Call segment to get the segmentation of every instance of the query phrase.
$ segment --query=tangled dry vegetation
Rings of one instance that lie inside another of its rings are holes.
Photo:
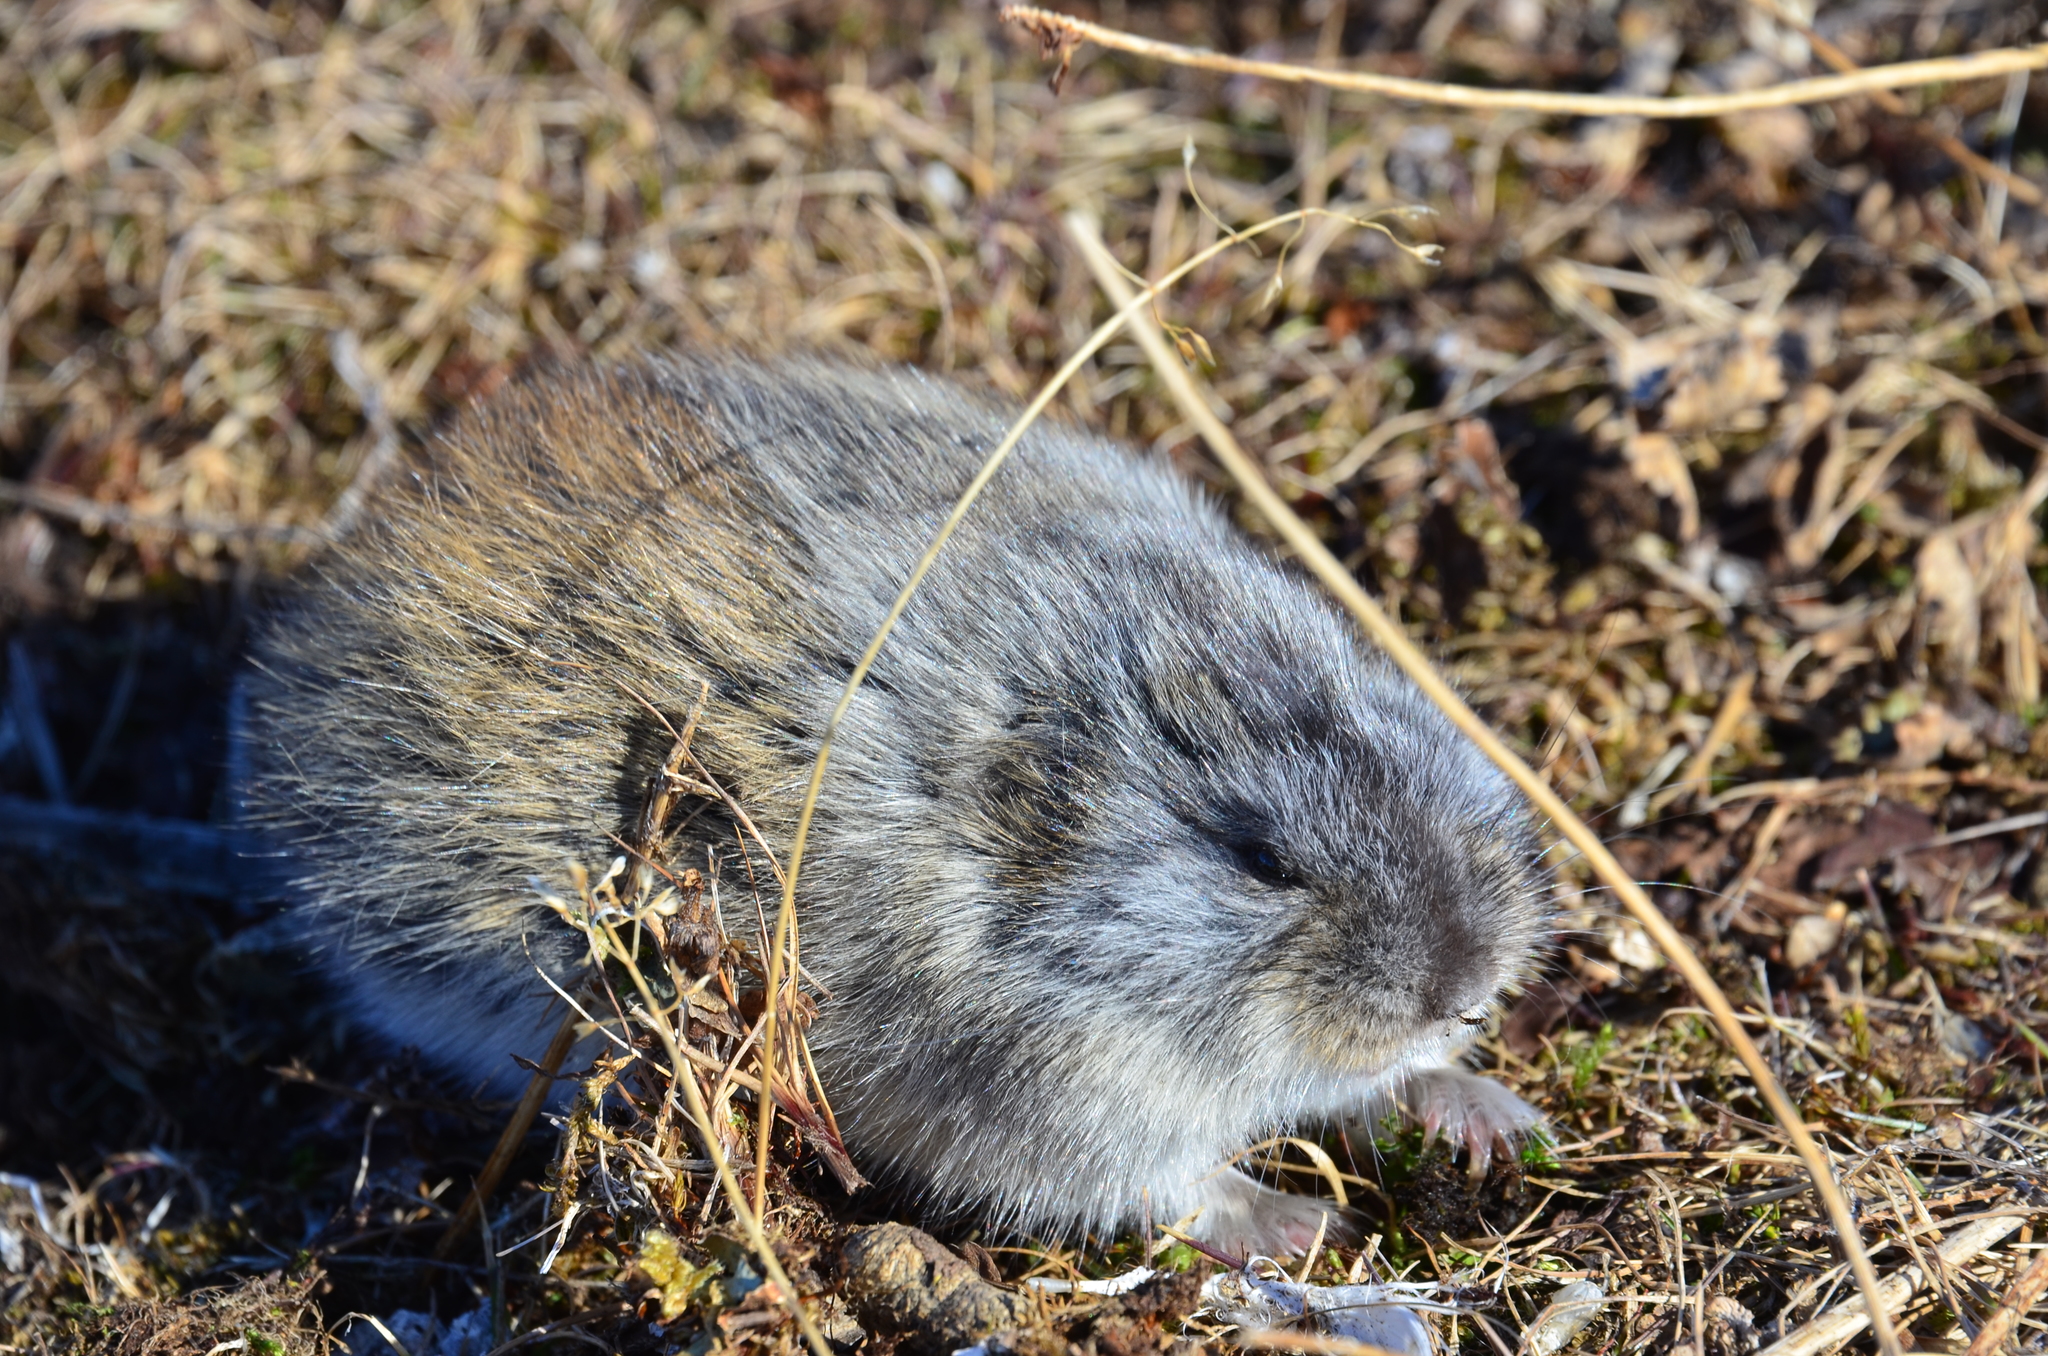
[[[1289,207],[1427,205],[1441,268],[1328,217],[1277,253],[1236,250],[1201,268],[1169,301],[1238,439],[1504,730],[1598,823],[1711,965],[1834,1159],[1919,1350],[2040,1349],[2044,1200],[2048,793],[2039,507],[2048,495],[2042,101],[2025,77],[1683,124],[1420,108],[1077,51],[1058,94],[1035,47],[981,9],[815,1],[710,5],[18,0],[0,5],[0,622],[9,634],[0,795],[204,821],[226,684],[247,590],[347,525],[396,440],[535,357],[692,343],[848,344],[1025,395],[1105,311],[1058,221],[1088,208],[1130,268],[1154,276],[1224,232]],[[603,880],[563,909],[668,943],[582,1001],[688,1012],[687,1023],[584,1074],[619,1091],[532,1136],[479,1221],[448,1227],[506,1116],[349,1044],[250,920],[201,897],[146,891],[116,868],[17,853],[0,875],[6,1020],[0,1048],[0,1341],[8,1351],[366,1351],[794,1349],[801,1296],[823,1343],[950,1350],[941,1289],[1029,1350],[1126,1355],[1233,1338],[1191,1315],[1207,1260],[1162,1236],[1062,1246],[966,1235],[889,1264],[924,1288],[850,1282],[847,1231],[885,1209],[833,1162],[829,1102],[787,1040],[775,1065],[791,1097],[763,1175],[753,1137],[766,937],[689,941],[690,881]],[[1467,1352],[1819,1352],[1848,1284],[1811,1191],[1743,1074],[1648,943],[1563,861],[1560,955],[1484,1050],[1496,1073],[1551,1115],[1557,1140],[1476,1178],[1413,1130],[1387,1124],[1264,1166],[1361,1209],[1370,1242],[1294,1263],[1327,1283],[1387,1272],[1448,1285],[1468,1309],[1438,1333]],[[1656,93],[1751,88],[1845,59],[1866,64],[2029,41],[2039,7],[1844,3],[1809,38],[1777,0],[1311,0],[1306,4],[1109,6],[1107,20],[1175,41],[1478,84]],[[1212,472],[1133,344],[1112,344],[1069,390],[1068,414]],[[1146,1261],[1171,1274],[1121,1298],[1021,1286],[1123,1272]],[[1545,1309],[1567,1282],[1597,1282],[1609,1301],[1574,1335]],[[743,1223],[760,1188],[782,1276],[769,1274]]]

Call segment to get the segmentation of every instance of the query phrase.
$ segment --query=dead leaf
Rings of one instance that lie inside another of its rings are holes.
[[[1976,584],[1958,543],[1955,529],[1949,528],[1931,535],[1915,556],[1915,589],[1920,604],[1925,644],[1941,651],[1942,669],[1951,677],[1965,677],[1976,664],[1980,640],[1980,618]]]
[[[1697,538],[1699,527],[1699,507],[1696,489],[1688,467],[1676,441],[1669,434],[1634,432],[1626,438],[1623,449],[1629,468],[1639,482],[1658,496],[1672,501],[1680,517],[1679,534],[1681,542],[1689,542]]]
[[[1980,632],[1987,631],[1998,646],[2006,693],[2013,703],[2023,706],[2037,702],[2041,696],[2040,640],[2044,627],[2039,595],[2027,566],[2040,537],[2034,517],[2035,496],[2023,493],[2017,500],[1964,521],[1958,544],[1975,566],[1973,573],[1981,603]]]
[[[1887,761],[1893,768],[1910,769],[1925,767],[1946,755],[1973,762],[1985,755],[1985,745],[1968,723],[1959,719],[1941,705],[1929,702],[1891,728],[1898,748]]]
[[[1729,479],[1724,497],[1734,505],[1768,501],[1781,534],[1789,535],[1795,522],[1791,502],[1801,468],[1798,453],[1833,414],[1836,397],[1832,389],[1816,383],[1803,386],[1794,398],[1778,407],[1772,441],[1739,465]]]
[[[1450,442],[1440,455],[1447,476],[1456,478],[1487,497],[1501,517],[1510,522],[1519,520],[1522,514],[1520,493],[1506,473],[1497,439],[1490,423],[1483,419],[1464,419],[1455,424]]]
[[[1735,427],[1761,418],[1761,409],[1784,398],[1788,392],[1786,369],[1793,346],[1779,317],[1747,316],[1730,332],[1693,346],[1672,376],[1671,393],[1662,410],[1659,426],[1673,432]]]
[[[1543,983],[1533,985],[1523,994],[1503,1024],[1501,1034],[1502,1042],[1519,1057],[1527,1059],[1543,1050],[1544,1037],[1557,1028],[1586,991],[1583,985],[1568,974]]]
[[[1994,839],[1981,839],[1941,848],[1904,854],[1898,857],[1895,868],[1898,881],[1924,901],[1937,902],[1950,898],[1973,898],[1989,887],[1997,877],[2006,857],[2006,848]]]
[[[1768,411],[1831,355],[1835,344],[1835,318],[1832,312],[1746,314],[1725,324],[1680,326],[1616,344],[1611,362],[1617,385],[1650,426],[1674,434],[1723,430],[1761,430],[1769,425]],[[1821,408],[1792,423],[1778,441],[1791,444],[1766,455],[1766,468],[1805,440],[1834,403],[1831,391],[1807,386],[1801,390],[1801,412]],[[1744,486],[1747,497],[1761,497],[1762,484]]]
[[[1901,849],[1921,843],[1932,837],[1936,828],[1931,817],[1914,807],[1891,801],[1880,801],[1866,811],[1853,836],[1830,846],[1821,856],[1813,877],[1813,887],[1819,891],[1833,891],[1851,880],[1859,869],[1871,869]]]
[[[61,30],[68,41],[82,41],[109,34],[127,32],[152,35],[164,56],[195,69],[214,70],[226,64],[234,45],[247,40],[227,7],[210,0],[86,0],[68,10]]]

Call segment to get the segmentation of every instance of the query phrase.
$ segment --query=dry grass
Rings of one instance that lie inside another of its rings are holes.
[[[2048,924],[2041,618],[2048,223],[1996,173],[1956,172],[1945,143],[2040,184],[2040,114],[1997,81],[1672,128],[1413,107],[1172,70],[1083,50],[1058,97],[1034,51],[979,10],[896,14],[858,4],[512,7],[85,2],[0,5],[0,506],[0,601],[65,778],[91,803],[204,817],[204,739],[232,647],[237,588],[317,548],[399,429],[411,430],[531,357],[696,342],[851,344],[1027,395],[1104,313],[1058,222],[1089,209],[1124,263],[1153,278],[1221,235],[1181,185],[1186,143],[1202,200],[1234,227],[1295,206],[1428,204],[1444,267],[1428,271],[1382,238],[1313,223],[1284,256],[1233,251],[1196,271],[1164,310],[1208,344],[1228,424],[1294,503],[1609,842],[1704,956],[1838,1168],[1881,1272],[1896,1273],[1989,1218],[2018,1229],[1925,1284],[1902,1316],[1910,1347],[1960,1351],[2039,1249],[2048,1030],[2040,999]],[[216,1321],[180,1294],[239,1272],[327,1270],[320,1311],[480,1313],[497,1335],[593,1332],[622,1349],[794,1346],[800,1335],[757,1269],[702,1140],[640,1051],[635,1112],[573,1118],[544,1163],[529,1149],[486,1215],[495,1244],[429,1258],[491,1133],[405,1065],[371,1066],[318,1022],[248,938],[204,948],[246,922],[71,869],[9,863],[3,1162],[43,1192],[0,1185],[0,1342],[38,1348]],[[1560,1281],[1592,1276],[1616,1298],[1573,1349],[1734,1356],[1792,1331],[1851,1292],[1811,1193],[1748,1080],[1647,942],[1567,860],[1561,956],[1486,1049],[1496,1072],[1553,1116],[1561,1143],[1479,1181],[1394,1126],[1336,1158],[1385,1264],[1500,1295],[1455,1332],[1465,1351],[1512,1350]],[[1811,73],[1798,34],[1750,5],[1475,4],[1132,10],[1124,25],[1157,38],[1444,81],[1655,96],[1746,89]],[[852,1218],[807,1129],[780,1128],[762,1185],[781,1264],[832,1337],[854,1320],[833,1299],[833,1249]],[[1848,59],[1866,66],[2027,42],[2042,15],[2014,5],[1899,14],[1871,0],[1819,20]],[[1212,474],[1134,345],[1110,344],[1062,397],[1070,413]],[[1045,1299],[1047,1350],[1156,1351],[1179,1329],[1155,1304]],[[741,1067],[700,1080],[721,1150],[752,1189],[756,1141]],[[1001,1275],[1122,1270],[1140,1243],[1000,1251]],[[46,795],[15,681],[0,729],[0,793]],[[173,644],[207,652],[190,681],[115,700],[122,668]],[[765,945],[724,962],[739,1013]],[[745,1037],[686,1027],[722,1065]],[[317,1071],[280,1083],[261,1071],[299,1054]],[[1316,1260],[1317,1280],[1353,1273],[1349,1250]]]

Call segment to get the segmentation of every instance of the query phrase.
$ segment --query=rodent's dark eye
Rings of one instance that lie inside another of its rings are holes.
[[[1235,850],[1244,871],[1267,884],[1277,886],[1294,886],[1300,884],[1299,880],[1285,864],[1272,846],[1261,841],[1236,845]]]

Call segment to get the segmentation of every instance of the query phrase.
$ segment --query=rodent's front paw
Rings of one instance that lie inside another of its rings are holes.
[[[1402,1101],[1430,1138],[1440,1134],[1454,1146],[1461,1145],[1470,1153],[1471,1171],[1476,1176],[1485,1175],[1496,1144],[1512,1151],[1519,1139],[1542,1126],[1545,1120],[1539,1111],[1498,1082],[1460,1067],[1422,1069],[1409,1076],[1402,1089]]]
[[[1335,1202],[1274,1190],[1231,1168],[1200,1182],[1198,1201],[1204,1207],[1192,1230],[1197,1238],[1239,1256],[1299,1256],[1315,1245],[1319,1228],[1325,1243],[1344,1244],[1356,1241],[1358,1230],[1346,1211]]]

